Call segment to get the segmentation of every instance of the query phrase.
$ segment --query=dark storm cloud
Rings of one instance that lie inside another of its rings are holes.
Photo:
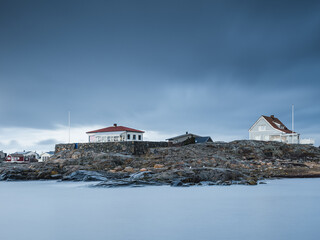
[[[96,1],[1,1],[0,14],[0,78],[3,91],[0,97],[1,126],[19,126],[51,128],[56,124],[67,124],[67,111],[71,109],[73,124],[109,124],[117,121],[140,128],[164,131],[184,131],[191,128],[199,132],[234,134],[236,132],[245,137],[250,126],[261,114],[279,114],[286,123],[290,122],[290,107],[293,102],[297,108],[297,125],[304,129],[320,130],[318,122],[319,117],[320,33],[320,1],[314,1]]]

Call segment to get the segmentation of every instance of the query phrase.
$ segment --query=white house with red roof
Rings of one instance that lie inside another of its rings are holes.
[[[253,125],[249,130],[249,138],[250,140],[273,141],[277,141],[287,143],[299,144],[300,142],[300,134],[299,134],[288,129],[278,118],[274,117],[274,115],[268,116],[264,116],[262,115]]]
[[[119,125],[115,124],[113,126],[87,132],[89,138],[89,142],[109,142],[130,141],[143,141],[143,135],[144,131],[139,130],[122,126],[117,126]]]

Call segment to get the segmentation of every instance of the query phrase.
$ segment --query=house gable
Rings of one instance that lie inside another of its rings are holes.
[[[281,131],[275,128],[270,123],[270,122],[265,119],[264,116],[261,116],[253,125],[249,130],[249,132],[251,132],[258,131],[256,132],[263,131],[275,131],[281,133]],[[261,127],[265,126],[265,129],[261,128]]]

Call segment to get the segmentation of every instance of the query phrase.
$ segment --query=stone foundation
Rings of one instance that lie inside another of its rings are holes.
[[[55,149],[55,153],[57,153],[63,151],[71,151],[75,149],[98,152],[106,152],[104,153],[112,152],[125,154],[136,155],[142,155],[146,153],[147,153],[148,149],[152,148],[161,147],[168,147],[170,143],[166,142],[158,142],[140,141],[142,142],[134,141],[126,142],[113,142],[91,143],[80,143],[60,144],[56,144]]]

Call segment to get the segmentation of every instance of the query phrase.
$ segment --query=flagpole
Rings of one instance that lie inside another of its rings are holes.
[[[71,120],[70,111],[68,111],[68,123],[69,127],[68,132],[69,133],[68,136],[68,143],[70,143],[70,136],[71,124]]]
[[[293,144],[293,140],[294,128],[294,106],[292,103],[292,142]]]

